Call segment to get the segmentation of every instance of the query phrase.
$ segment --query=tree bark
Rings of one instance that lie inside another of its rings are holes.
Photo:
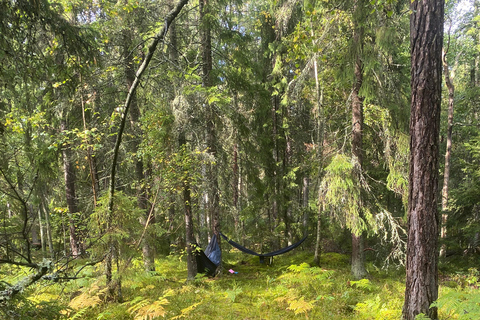
[[[438,228],[439,222],[437,204],[440,116],[441,108],[441,88],[444,5],[444,0],[417,0],[411,3],[410,31],[411,51],[411,88],[410,149],[409,196],[408,219],[408,228],[405,301],[403,308],[403,318],[407,320],[414,320],[418,314],[423,313],[432,319],[437,319],[437,309],[429,306],[438,298]]]

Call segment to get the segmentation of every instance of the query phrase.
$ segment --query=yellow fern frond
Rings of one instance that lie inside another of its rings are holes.
[[[85,292],[76,297],[70,301],[69,306],[70,307],[75,310],[79,310],[86,307],[93,307],[101,303],[102,302],[98,295],[92,295],[88,292]]]
[[[161,299],[154,302],[153,304],[144,306],[137,310],[137,313],[134,318],[136,320],[151,320],[155,319],[159,317],[165,317],[166,313],[166,309],[162,306],[168,304],[168,302],[165,298],[161,298]]]
[[[181,310],[181,314],[176,316],[170,319],[174,320],[184,318],[190,314],[190,312],[194,310],[201,302],[199,302]]]
[[[294,311],[295,315],[301,314],[302,313],[306,315],[307,315],[308,310],[309,312],[313,307],[313,301],[309,302],[304,300],[304,297],[301,297],[301,298],[297,300],[293,300],[289,301],[289,307],[286,309]]]

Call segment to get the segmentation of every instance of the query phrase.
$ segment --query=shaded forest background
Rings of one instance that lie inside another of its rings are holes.
[[[196,243],[204,248],[213,234],[220,232],[258,252],[269,252],[291,244],[308,234],[304,247],[318,266],[323,252],[351,253],[351,272],[356,280],[367,277],[367,261],[379,268],[400,267],[405,261],[408,188],[410,89],[409,4],[403,1],[223,0],[180,1],[181,6],[171,1],[1,1],[0,13],[0,268],[27,267],[34,271],[28,280],[16,286],[0,282],[0,303],[5,303],[39,279],[61,281],[75,279],[84,268],[101,267],[111,296],[121,301],[122,274],[141,260],[144,270],[155,272],[155,259],[171,255],[193,255]],[[477,254],[480,243],[480,1],[446,2],[444,34],[444,78],[440,137],[441,213],[441,258]],[[189,265],[186,276],[190,281],[196,278],[196,267]],[[224,252],[230,250],[228,243],[220,243]]]

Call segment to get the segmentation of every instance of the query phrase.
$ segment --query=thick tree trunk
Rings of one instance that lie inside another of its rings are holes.
[[[74,258],[78,257],[81,253],[81,249],[77,234],[75,225],[74,216],[78,211],[75,188],[76,181],[76,177],[74,167],[72,163],[70,145],[65,145],[62,149],[63,162],[64,172],[64,176],[66,196],[67,205],[69,213],[69,230],[70,244],[71,254]],[[67,130],[67,126],[66,121],[62,119],[61,124],[61,131],[64,132]]]
[[[433,319],[437,319],[437,309],[429,307],[438,297],[438,227],[439,223],[437,205],[439,142],[439,136],[441,105],[441,88],[444,4],[444,0],[417,0],[411,3],[410,33],[411,45],[411,88],[412,92],[411,103],[410,133],[411,137],[410,144],[409,201],[408,214],[408,237],[407,248],[405,301],[403,309],[403,318],[407,320],[414,320],[418,314],[423,313]]]

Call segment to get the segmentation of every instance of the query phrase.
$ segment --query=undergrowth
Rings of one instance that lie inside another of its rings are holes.
[[[377,319],[381,320],[400,319],[404,292],[404,270],[382,270],[369,265],[369,278],[354,282],[351,276],[348,256],[334,253],[322,254],[320,268],[311,264],[312,256],[307,253],[291,253],[278,257],[271,266],[260,264],[257,259],[236,252],[224,254],[224,271],[222,275],[213,279],[200,275],[193,281],[186,283],[186,263],[177,256],[162,257],[156,261],[156,272],[144,272],[140,260],[134,262],[128,272],[122,275],[122,291],[124,300],[121,304],[108,301],[101,266],[83,270],[80,279],[62,284],[49,285],[39,283],[17,298],[3,314],[11,319],[82,319],[86,320],[101,319],[151,320],[156,319],[357,319]],[[439,309],[440,319],[480,319],[480,294],[478,288],[479,273],[477,269],[453,269],[449,271],[443,270],[440,276],[440,298],[435,304]],[[234,269],[238,274],[229,274],[228,269]]]

